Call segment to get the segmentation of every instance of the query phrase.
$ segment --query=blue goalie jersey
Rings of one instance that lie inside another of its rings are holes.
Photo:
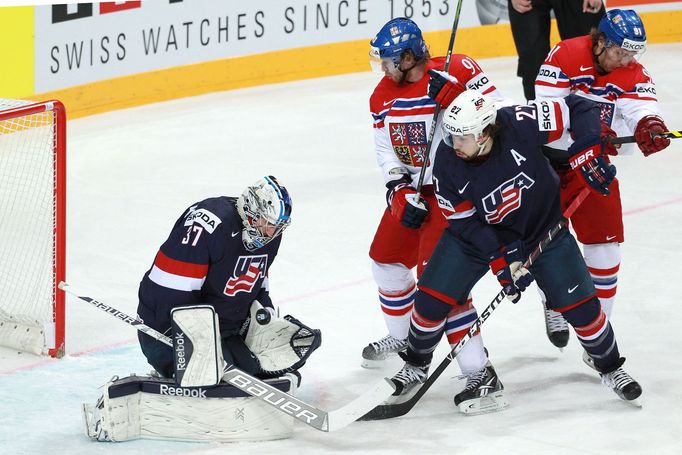
[[[242,241],[242,222],[236,208],[236,198],[218,197],[204,200],[193,205],[176,221],[168,238],[161,246],[151,267],[144,276],[140,284],[138,314],[146,324],[162,332],[170,329],[170,312],[173,307],[198,304],[211,304],[218,314],[221,331],[224,335],[237,333],[248,314],[252,301],[257,298],[264,306],[272,306],[268,293],[268,271],[274,260],[281,242],[281,235],[259,249],[248,251]]]
[[[524,243],[526,253],[531,252],[543,236],[562,217],[559,194],[559,179],[542,152],[542,146],[565,140],[570,130],[579,134],[600,134],[598,107],[590,101],[572,95],[566,98],[498,109],[496,122],[499,127],[491,150],[486,159],[475,162],[467,162],[457,157],[452,147],[442,141],[438,147],[434,168],[434,182],[440,209],[449,222],[449,229],[460,238],[476,247],[484,255],[490,254],[503,246],[519,239]]]

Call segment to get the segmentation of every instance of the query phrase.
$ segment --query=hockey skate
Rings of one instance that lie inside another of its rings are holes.
[[[583,351],[582,358],[583,362],[590,368],[596,371],[597,371],[597,369],[594,364],[594,361],[591,356],[586,352],[588,351]]]
[[[388,400],[383,404],[398,404],[408,400],[419,390],[419,386],[425,381],[428,373],[429,363],[422,366],[414,365],[408,362],[407,361],[403,367],[391,380],[396,385],[396,390]]]
[[[384,365],[385,361],[397,355],[397,353],[407,348],[407,340],[400,340],[393,337],[390,334],[376,342],[371,343],[363,349],[361,366],[368,369],[379,368]]]
[[[623,370],[622,366],[619,366],[618,368],[608,373],[601,374],[602,383],[616,393],[623,400],[637,407],[641,407],[641,403],[638,399],[642,392],[641,386],[630,376]],[[624,360],[623,358],[621,361],[621,365]]]
[[[569,333],[568,324],[561,313],[554,311],[550,309],[544,308],[545,323],[547,336],[552,344],[563,352],[563,348],[567,346],[569,338]]]
[[[454,397],[454,402],[460,412],[469,415],[481,414],[505,409],[509,404],[503,393],[504,388],[490,362],[483,369],[463,376],[467,378],[467,382],[463,390]]]

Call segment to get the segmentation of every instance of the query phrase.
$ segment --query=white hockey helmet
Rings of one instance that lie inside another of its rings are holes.
[[[273,176],[266,176],[244,190],[237,200],[237,209],[242,221],[244,228],[242,235],[242,239],[247,250],[252,251],[265,245],[282,233],[291,222],[292,201],[285,187],[279,184]]]
[[[496,119],[497,108],[492,100],[488,97],[474,90],[466,90],[456,97],[445,111],[442,122],[443,137],[446,143],[451,146],[453,145],[451,135],[462,136],[469,134],[473,134],[477,143],[484,129],[489,125],[494,123]]]

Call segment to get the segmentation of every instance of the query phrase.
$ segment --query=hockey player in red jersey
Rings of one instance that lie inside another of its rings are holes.
[[[447,223],[438,211],[430,214],[428,207],[435,209],[437,205],[431,181],[431,164],[427,168],[421,193],[423,199],[418,203],[413,200],[419,175],[424,159],[434,159],[424,155],[437,101],[444,108],[460,93],[467,88],[477,90],[501,101],[503,97],[477,63],[469,56],[453,54],[448,73],[443,72],[445,58],[431,58],[418,26],[411,19],[397,18],[386,23],[371,42],[370,58],[373,68],[385,74],[370,97],[370,109],[374,122],[375,152],[386,184],[388,207],[384,213],[370,248],[373,274],[378,287],[380,304],[389,333],[386,337],[365,347],[362,354],[364,367],[370,368],[379,366],[389,357],[406,348],[406,343],[416,287],[413,271],[414,266],[419,277]],[[462,306],[453,306],[445,326],[450,344],[456,344],[478,317],[470,299]],[[484,367],[488,361],[480,335],[476,335],[457,358],[463,374],[475,372]],[[438,144],[443,136],[438,127],[433,143]]]
[[[600,105],[604,136],[634,135],[640,150],[647,157],[666,148],[671,140],[653,135],[667,130],[659,109],[654,82],[648,72],[636,59],[646,50],[646,33],[641,20],[635,11],[615,9],[607,12],[591,35],[587,35],[559,42],[549,53],[539,72],[535,85],[537,99],[563,97],[572,92],[596,101]],[[617,286],[617,277],[620,264],[619,243],[624,241],[622,214],[618,179],[611,186],[611,196],[590,195],[570,219],[578,239],[584,245],[583,253],[605,313],[611,317]],[[552,305],[545,305],[547,334],[553,344],[560,348],[566,346],[569,336],[568,327],[562,315],[548,309]],[[580,190],[580,184],[566,164],[565,157],[558,153],[554,165],[561,178],[562,188],[562,204],[566,207]],[[611,155],[631,154],[634,149],[633,143],[619,147],[609,146],[604,150]],[[584,356],[585,362],[591,365],[591,358]]]

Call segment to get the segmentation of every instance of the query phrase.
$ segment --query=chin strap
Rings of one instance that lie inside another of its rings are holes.
[[[475,161],[480,158],[481,158],[481,154],[491,138],[490,135],[483,143],[479,145],[478,151],[471,157],[466,160],[470,162]]]
[[[608,74],[600,64],[598,58],[606,51],[607,47],[604,45],[603,49],[598,54],[594,52],[594,46],[592,53],[595,64],[598,74],[603,75]]]

